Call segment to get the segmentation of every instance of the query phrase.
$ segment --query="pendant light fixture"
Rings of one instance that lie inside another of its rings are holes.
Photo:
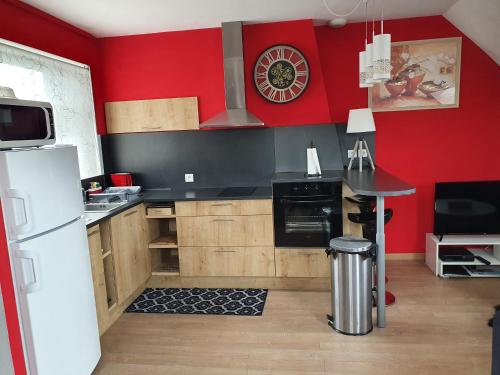
[[[359,87],[362,88],[372,87],[374,85],[371,83],[372,77],[372,72],[368,72],[368,64],[371,60],[367,54],[368,48],[368,39],[367,34],[368,36],[367,30],[368,26],[367,21],[367,14],[368,0],[364,0],[365,4],[365,50],[360,52],[359,53]]]
[[[374,67],[373,54],[373,42],[375,34],[375,21],[373,16],[372,21],[372,28],[371,43],[366,44],[366,67],[367,75],[366,82],[373,85],[373,84],[378,82],[378,81],[374,79],[373,74]],[[364,22],[367,23],[367,21]]]
[[[373,53],[372,57],[373,63],[373,79],[383,81],[390,79],[391,67],[391,34],[384,34],[384,20],[383,5],[382,3],[381,24],[381,33],[373,37]]]
[[[371,87],[375,84],[390,79],[390,73],[391,67],[390,63],[391,51],[391,34],[384,34],[383,25],[383,6],[382,6],[381,29],[381,34],[375,36],[375,18],[372,19],[372,42],[368,43],[367,31],[368,25],[367,10],[369,0],[364,0],[365,6],[365,51],[359,52],[359,61],[360,81],[359,86],[362,88]]]

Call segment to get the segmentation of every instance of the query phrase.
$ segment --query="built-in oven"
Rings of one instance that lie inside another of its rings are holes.
[[[327,247],[331,238],[342,236],[343,229],[342,222],[342,182],[296,182],[292,183],[273,183],[273,206],[274,212],[275,246],[280,247]]]
[[[19,147],[34,147],[54,144],[56,139],[54,124],[53,109],[50,103],[33,101],[22,100],[13,98],[0,98],[0,149],[14,148]]]

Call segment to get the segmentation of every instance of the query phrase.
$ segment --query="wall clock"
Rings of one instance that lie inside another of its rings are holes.
[[[259,57],[254,67],[254,83],[259,93],[266,99],[274,103],[288,103],[298,98],[305,90],[309,81],[310,72],[308,63],[303,54],[294,47],[286,45],[275,45],[264,51]]]

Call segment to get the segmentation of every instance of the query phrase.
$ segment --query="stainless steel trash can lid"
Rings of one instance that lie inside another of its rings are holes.
[[[372,248],[372,242],[366,239],[349,236],[341,237],[334,238],[330,240],[330,248],[334,251],[349,253],[359,253],[366,252]]]

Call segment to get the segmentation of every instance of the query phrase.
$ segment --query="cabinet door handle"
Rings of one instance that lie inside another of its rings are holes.
[[[236,253],[236,251],[234,250],[216,250],[213,252],[218,253]]]
[[[212,222],[234,222],[234,219],[213,219]]]
[[[123,215],[125,216],[123,217],[127,217],[138,212],[136,209],[135,211],[129,212]]]
[[[322,254],[314,253],[299,253],[296,255],[303,256],[319,256]]]
[[[226,202],[228,203],[215,203],[211,205],[214,206],[220,206],[218,207],[225,206],[231,206],[234,204],[230,202]]]

